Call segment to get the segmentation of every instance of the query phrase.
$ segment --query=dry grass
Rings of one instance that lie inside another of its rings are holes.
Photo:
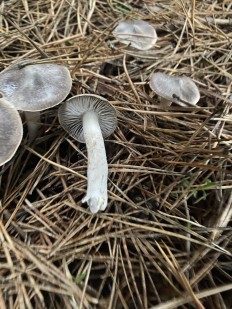
[[[232,208],[231,146],[232,142],[231,90],[232,82],[232,48],[231,1],[176,0],[172,1],[156,0],[159,12],[154,12],[150,5],[155,1],[81,0],[38,1],[18,0],[7,0],[0,3],[0,63],[1,69],[22,58],[33,58],[43,61],[61,62],[67,65],[73,77],[72,95],[83,93],[95,93],[105,96],[116,107],[118,115],[118,128],[106,142],[110,173],[109,178],[109,204],[106,212],[92,215],[80,201],[86,190],[86,147],[67,136],[58,124],[57,109],[45,111],[42,120],[42,134],[29,146],[25,138],[13,160],[2,169],[0,180],[1,187],[0,258],[0,308],[163,308],[231,308],[232,270],[231,262],[232,234],[231,222]],[[193,78],[199,87],[201,95],[198,109],[173,106],[167,111],[160,110],[158,99],[149,88],[148,83],[151,73],[159,70],[173,74],[185,74]],[[113,27],[119,20],[127,17],[143,19],[149,22],[157,29],[158,37],[157,47],[145,52],[135,51],[117,42],[111,34]]]

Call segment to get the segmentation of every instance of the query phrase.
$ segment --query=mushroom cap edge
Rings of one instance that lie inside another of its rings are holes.
[[[0,166],[1,166],[10,161],[15,154],[21,142],[23,135],[23,127],[21,119],[19,113],[10,102],[3,98],[0,98]]]

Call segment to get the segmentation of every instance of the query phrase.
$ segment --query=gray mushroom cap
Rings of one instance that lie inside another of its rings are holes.
[[[169,101],[174,102],[181,106],[196,105],[200,98],[200,94],[198,88],[192,79],[188,77],[184,76],[171,76],[161,72],[157,72],[152,74],[150,81],[150,87],[155,93]]]
[[[113,33],[116,38],[117,39],[121,42],[125,44],[129,44],[135,48],[141,50],[147,50],[153,47],[157,40],[157,36],[156,31],[150,24],[142,20],[124,20],[126,21],[121,21],[114,30]]]
[[[12,158],[20,144],[22,139],[23,133],[23,127],[21,119],[19,113],[13,106],[13,105],[6,100],[0,97],[0,166],[6,163]]]
[[[32,60],[27,64],[22,66],[20,62],[8,67],[0,73],[0,91],[7,100],[14,105],[17,110],[28,111],[41,111],[52,107],[58,104],[64,100],[70,91],[71,89],[72,82],[70,74],[67,68],[61,65],[51,63],[37,64],[33,64]]]
[[[103,137],[105,138],[112,134],[115,129],[117,125],[117,120],[116,111],[114,107],[104,98],[100,96],[96,95],[88,94],[74,96],[62,104],[59,108],[58,112],[59,122],[66,132],[75,139],[80,142],[85,143],[84,132],[83,134],[82,118],[85,113],[89,111],[93,111],[97,114],[99,123]]]

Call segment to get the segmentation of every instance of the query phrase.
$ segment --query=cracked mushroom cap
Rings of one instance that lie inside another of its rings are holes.
[[[126,21],[121,21],[114,30],[113,33],[116,38],[116,39],[125,44],[129,44],[135,48],[141,50],[147,50],[153,47],[155,44],[157,40],[157,36],[156,31],[150,24],[142,20],[124,20]]]
[[[21,142],[23,134],[23,127],[21,119],[19,112],[15,109],[13,105],[6,100],[0,97],[0,166],[7,162],[13,157]]]
[[[171,76],[161,72],[157,72],[152,74],[150,81],[150,87],[155,93],[169,101],[174,102],[182,106],[196,105],[200,98],[200,94],[198,88],[194,82],[189,77],[183,76]]]
[[[28,61],[23,61],[12,65],[0,73],[0,90],[3,95],[17,110],[28,111],[41,111],[52,107],[58,104],[64,100],[70,91],[71,89],[72,82],[70,74],[66,67],[58,64],[49,63],[39,64],[34,64],[32,59]]]
[[[76,140],[80,142],[85,143],[82,122],[82,118],[85,113],[89,111],[93,111],[97,114],[99,123],[103,137],[105,138],[112,134],[115,129],[117,124],[117,120],[116,111],[114,107],[104,98],[97,95],[87,94],[77,95],[71,98],[62,104],[59,108],[58,112],[59,122],[66,132]]]

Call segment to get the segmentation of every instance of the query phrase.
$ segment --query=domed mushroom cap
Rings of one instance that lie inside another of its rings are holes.
[[[4,164],[12,158],[19,146],[21,142],[23,134],[23,128],[21,119],[19,114],[17,110],[6,100],[0,97],[0,166]]]
[[[120,22],[113,32],[114,36],[121,42],[125,44],[129,44],[135,48],[141,50],[147,50],[153,47],[157,40],[157,36],[156,31],[151,25],[144,21],[140,20],[126,20]]]
[[[27,65],[21,66],[20,62],[11,66],[0,73],[0,90],[5,98],[11,103],[12,103],[17,110],[30,111],[41,111],[52,107],[58,104],[64,100],[70,91],[71,89],[72,82],[70,74],[67,68],[61,65],[51,63],[37,64],[28,63]]]
[[[85,141],[83,130],[82,120],[83,116],[86,112],[92,111],[97,114],[99,123],[103,137],[105,138],[112,134],[115,129],[117,124],[117,120],[116,111],[114,107],[104,98],[100,96],[96,95],[86,94],[81,95],[77,95],[71,98],[62,104],[59,108],[58,113],[59,121],[64,130],[70,134],[73,138],[80,142],[84,143]]]
[[[150,81],[150,88],[157,94],[165,99],[176,103],[181,106],[196,105],[200,98],[200,94],[198,89],[196,85],[189,77],[183,76],[170,76],[166,74],[161,72],[157,72],[152,74]]]

